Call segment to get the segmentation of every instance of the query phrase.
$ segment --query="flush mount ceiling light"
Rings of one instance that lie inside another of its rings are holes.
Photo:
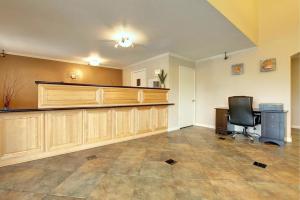
[[[121,47],[126,48],[130,47],[134,47],[133,40],[131,38],[127,37],[124,37],[122,38],[118,41],[116,41],[115,48]]]
[[[134,47],[134,38],[132,34],[124,32],[120,32],[122,33],[118,33],[115,37],[116,45],[115,43],[115,48],[121,47],[124,48]]]
[[[89,57],[87,60],[89,65],[92,66],[99,66],[101,63],[101,59],[98,57]]]
[[[140,47],[145,48],[147,43],[147,40],[145,35],[139,31],[128,25],[122,25],[118,26],[113,27],[115,28],[105,30],[101,32],[101,36],[99,33],[99,41],[103,43],[104,44],[111,44],[113,47],[118,48],[127,48],[125,49]]]

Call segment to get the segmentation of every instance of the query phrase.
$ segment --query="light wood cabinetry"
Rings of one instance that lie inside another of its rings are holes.
[[[112,122],[112,109],[98,109],[94,110],[86,110],[84,113],[84,142],[87,144],[100,142],[106,140],[112,139],[112,127],[113,129]]]
[[[71,152],[86,149],[103,145],[147,136],[163,132],[167,130],[168,120],[168,110],[167,106],[133,106],[124,108],[118,107],[108,108],[46,111],[17,113],[0,113],[0,166],[12,164]]]
[[[38,108],[53,108],[76,107],[104,107],[110,105],[123,105],[146,104],[160,104],[168,102],[168,90],[160,89],[139,88],[125,87],[111,87],[83,85],[78,84],[66,83],[48,84],[44,83],[38,85]]]
[[[61,85],[56,85],[38,84],[38,104],[39,108],[46,108],[69,107],[82,107],[97,106],[101,104],[101,89],[97,87],[87,86],[83,86]]]
[[[72,152],[99,146],[147,136],[160,133],[166,131],[168,126],[168,90],[160,89],[125,87],[102,86],[90,84],[81,84],[50,82],[38,82],[38,107],[41,109],[34,109],[12,110],[7,113],[0,110],[0,167],[3,166]]]
[[[3,166],[62,154],[132,139],[144,137],[150,135],[157,134],[166,131],[168,126],[168,110],[167,106],[161,106],[169,101],[167,98],[168,90],[143,88],[109,87],[93,85],[75,85],[54,83],[48,84],[38,84],[39,96],[38,102],[40,109],[34,109],[12,110],[7,113],[0,110],[0,167]]]
[[[73,110],[69,111],[53,111],[47,112],[45,116],[46,120],[45,126],[46,142],[46,150],[49,151],[68,148],[82,144],[83,130],[83,125],[82,127],[83,121],[82,110]]]
[[[152,110],[150,106],[148,107],[143,107],[137,108],[136,113],[136,121],[135,119],[136,127],[136,133],[139,134],[150,132],[151,132],[153,128],[152,117]]]
[[[143,99],[142,103],[164,103],[168,102],[168,90],[160,90],[150,89],[146,89],[148,90],[143,90]]]
[[[114,137],[119,138],[134,135],[134,122],[135,118],[134,115],[135,111],[134,108],[118,108],[114,109],[114,119],[115,133]]]
[[[139,103],[139,89],[133,88],[103,88],[103,104],[134,104]]]
[[[154,131],[167,129],[168,125],[168,107],[166,106],[156,106],[152,108],[152,115],[153,125],[152,127]]]
[[[0,160],[4,158],[23,156],[30,155],[35,153],[42,152],[44,148],[44,132],[43,113],[11,113],[9,114],[0,114]]]

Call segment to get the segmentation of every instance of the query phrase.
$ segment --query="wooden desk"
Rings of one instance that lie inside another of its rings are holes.
[[[259,111],[259,109],[254,109],[254,113],[257,115],[261,115],[261,136],[259,140],[262,142],[271,142],[280,145],[284,145],[284,138],[286,134],[286,128],[287,130],[286,123],[287,125],[286,119],[287,121],[286,117],[287,111],[275,110],[271,110]],[[215,108],[216,110],[216,126],[215,133],[222,134],[228,134],[229,132],[227,127],[228,121],[228,108]]]
[[[216,120],[215,124],[216,130],[215,128],[215,133],[222,134],[229,134],[228,129],[227,131],[228,117],[228,111],[229,109],[225,107],[221,107],[219,108],[215,108],[216,112]],[[254,108],[254,113],[259,114],[261,113],[258,108]]]

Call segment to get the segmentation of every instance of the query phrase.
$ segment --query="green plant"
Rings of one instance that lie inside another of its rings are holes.
[[[165,83],[165,81],[167,77],[167,72],[166,74],[163,68],[158,75],[158,77],[160,81],[160,82],[163,86]]]

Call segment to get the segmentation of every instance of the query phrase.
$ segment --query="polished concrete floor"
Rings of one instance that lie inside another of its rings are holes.
[[[299,173],[300,135],[299,131],[293,130],[293,143],[281,148],[276,146],[256,143],[251,143],[243,138],[221,140],[212,130],[199,127],[192,127],[177,131],[106,146],[55,157],[25,163],[7,167],[0,168],[0,199],[7,200],[53,200],[99,199],[142,200],[164,200],[175,199],[182,200],[219,199],[246,199],[253,200],[257,199],[286,200],[300,199],[300,180]],[[267,164],[265,169],[252,165],[255,160]],[[175,165],[168,165],[164,161],[171,158],[177,161]]]

